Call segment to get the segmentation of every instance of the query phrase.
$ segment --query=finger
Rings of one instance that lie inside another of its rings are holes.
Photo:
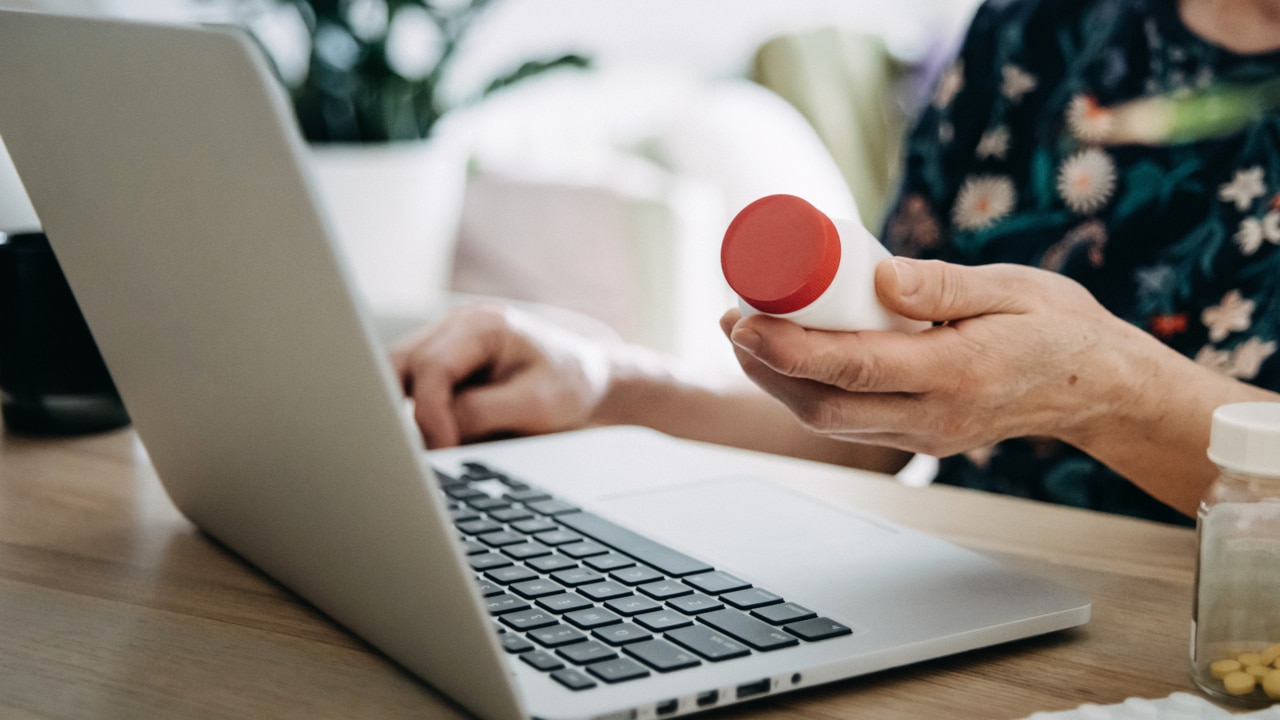
[[[458,445],[461,439],[454,413],[453,404],[458,385],[490,367],[498,361],[502,343],[500,323],[483,315],[470,315],[446,321],[438,330],[414,346],[403,362],[402,382],[408,387],[415,405],[414,417],[429,448]]]
[[[729,337],[733,328],[743,317],[741,311],[736,308],[731,308],[723,314],[719,321],[720,327],[725,336]]]
[[[933,260],[926,261],[895,257],[883,261],[876,267],[875,280],[878,297],[887,309],[912,319],[937,322],[943,322],[996,313],[1021,313],[1029,310],[1028,301],[1044,290],[1036,286],[1024,268],[1015,268],[1006,265],[964,266]]]
[[[730,338],[738,349],[746,352],[775,372],[789,377],[813,381],[848,392],[919,393],[950,386],[956,375],[955,369],[977,350],[951,327],[936,327],[917,333],[867,331],[859,332],[833,332],[804,329],[792,323],[762,316],[741,320],[732,330]]]
[[[484,385],[465,389],[458,393],[453,402],[453,416],[463,442],[501,434],[516,434],[521,435],[542,434],[561,429],[567,417],[556,403],[547,383],[526,375],[512,381]]]
[[[777,374],[747,354],[739,354],[745,372],[758,386],[783,404],[808,431],[833,439],[938,455],[947,455],[966,448],[955,446],[952,440],[935,431],[931,424],[932,414],[927,406],[927,396],[907,393],[849,393],[833,387]]]
[[[808,430],[831,438],[871,444],[883,444],[895,448],[918,451],[916,447],[908,447],[913,437],[918,441],[921,427],[921,396],[907,393],[850,393],[832,386],[778,374],[748,354],[739,352],[739,359],[745,373],[764,391],[780,401]]]

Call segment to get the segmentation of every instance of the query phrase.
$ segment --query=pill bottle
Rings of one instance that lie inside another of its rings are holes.
[[[1219,468],[1219,475],[1206,492],[1197,511],[1198,555],[1192,615],[1191,667],[1195,682],[1212,697],[1234,704],[1255,707],[1280,701],[1280,476],[1280,403],[1253,402],[1224,405],[1214,411],[1208,456]]]
[[[890,255],[877,239],[855,221],[834,220],[803,199],[789,195],[770,195],[752,202],[739,212],[727,229],[721,248],[721,263],[726,280],[737,295],[744,315],[762,313],[780,317],[812,329],[849,331],[866,330],[914,331],[929,327],[929,323],[905,319],[884,309],[877,298],[874,280],[875,266]]]

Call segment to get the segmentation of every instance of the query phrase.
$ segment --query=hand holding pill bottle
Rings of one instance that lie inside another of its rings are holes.
[[[929,327],[930,323],[908,319],[886,311],[877,298],[874,280],[875,265],[891,256],[878,240],[858,223],[839,219],[834,220],[803,199],[789,195],[770,195],[752,202],[739,212],[726,231],[721,250],[722,269],[731,288],[738,294],[743,315],[762,313],[782,318],[813,329],[849,331],[868,330],[916,331]]]
[[[1280,403],[1251,402],[1220,406],[1213,414],[1208,455],[1221,471],[1206,493],[1197,512],[1199,547],[1192,621],[1191,673],[1199,686],[1211,696],[1234,704],[1254,707],[1280,701]]]

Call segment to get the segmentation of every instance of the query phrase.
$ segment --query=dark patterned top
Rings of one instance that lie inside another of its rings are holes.
[[[885,242],[897,253],[967,264],[1006,262],[1049,268],[1079,281],[1115,315],[1143,328],[1194,361],[1248,382],[1280,391],[1280,246],[1280,117],[1276,78],[1280,78],[1280,52],[1241,56],[1199,38],[1180,21],[1174,0],[1006,0],[982,6],[954,63],[944,73],[909,139],[902,191],[884,229]],[[1185,524],[1190,522],[1079,450],[1051,439],[1012,439],[990,448],[942,459],[939,481],[1082,507]]]

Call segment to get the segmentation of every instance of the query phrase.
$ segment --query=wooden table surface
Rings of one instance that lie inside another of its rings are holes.
[[[237,560],[197,531],[171,506],[134,434],[125,431],[76,439],[30,439],[0,434],[0,718],[290,717],[321,718],[466,717],[457,707],[267,578]],[[1036,711],[1069,709],[1085,702],[1112,704],[1131,696],[1158,698],[1175,691],[1196,692],[1188,674],[1189,623],[1195,547],[1194,531],[951,488],[909,488],[877,476],[808,464],[802,473],[791,472],[796,487],[839,505],[876,513],[1082,590],[1093,599],[1093,620],[1081,628],[885,672],[709,713],[711,718],[1023,718]]]

